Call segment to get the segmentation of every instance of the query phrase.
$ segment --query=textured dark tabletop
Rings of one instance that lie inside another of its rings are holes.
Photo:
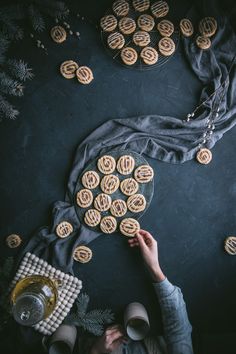
[[[81,34],[81,41],[71,38],[61,45],[54,44],[46,32],[43,36],[49,55],[44,55],[27,40],[15,47],[13,54],[28,61],[34,69],[35,79],[27,85],[24,98],[18,101],[21,114],[15,122],[4,121],[0,126],[0,211],[1,261],[8,255],[16,255],[17,251],[10,251],[5,245],[5,237],[11,233],[19,233],[23,237],[25,245],[34,230],[50,223],[51,206],[57,200],[63,200],[70,168],[77,145],[100,124],[112,118],[123,118],[149,114],[175,115],[181,119],[197,105],[201,86],[186,62],[180,46],[173,57],[163,66],[150,71],[141,72],[120,66],[107,55],[101,42],[99,30],[88,19],[95,23],[101,17],[111,1],[83,1],[79,11],[85,17],[85,21],[73,20],[74,26]],[[235,158],[236,144],[234,128],[223,137],[212,150],[214,160],[206,167],[193,160],[178,166],[148,159],[155,171],[155,194],[151,205],[142,220],[142,227],[153,233],[159,244],[160,262],[167,277],[183,291],[192,324],[197,330],[212,332],[236,331],[236,312],[235,303],[236,289],[235,274],[236,258],[227,255],[222,247],[227,236],[236,235],[236,167]],[[89,245],[95,254],[89,264],[79,266],[80,278],[84,283],[84,290],[91,296],[91,307],[110,307],[119,312],[131,301],[142,301],[153,315],[157,306],[151,284],[143,268],[138,251],[130,250],[124,237],[117,235],[111,237],[103,235]],[[61,62],[70,59],[77,60],[80,64],[90,66],[94,73],[95,80],[88,86],[79,85],[75,80],[66,80],[59,73],[58,69]],[[176,10],[177,19],[183,17],[191,4],[187,1],[181,1]],[[159,329],[159,314],[153,321]],[[180,102],[184,96],[185,106]]]

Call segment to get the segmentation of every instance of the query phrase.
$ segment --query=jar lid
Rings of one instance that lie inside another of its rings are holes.
[[[41,321],[45,316],[45,304],[44,300],[41,295],[29,293],[24,293],[17,298],[16,302],[13,306],[12,312],[13,312],[14,319],[20,324],[26,326],[32,326]]]

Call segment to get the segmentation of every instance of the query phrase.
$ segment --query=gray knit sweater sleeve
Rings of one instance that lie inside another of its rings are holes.
[[[164,336],[167,346],[168,350],[168,354],[193,354],[192,341],[191,336],[192,328],[187,315],[186,307],[181,290],[177,287],[171,284],[166,277],[166,279],[159,283],[155,283],[153,284],[158,297],[161,309],[163,323],[164,329]]]

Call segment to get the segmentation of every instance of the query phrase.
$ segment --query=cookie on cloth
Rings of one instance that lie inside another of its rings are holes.
[[[133,157],[129,155],[124,155],[120,157],[117,163],[117,166],[116,166],[119,173],[123,175],[127,175],[131,173],[132,173],[133,170],[135,166],[135,161]]]
[[[64,78],[65,77],[66,79],[70,79],[75,77],[76,75],[76,71],[78,68],[79,67],[77,63],[72,60],[68,60],[64,62],[63,62],[60,67],[60,72]]]
[[[214,35],[217,29],[217,21],[212,17],[206,17],[202,19],[199,24],[199,31],[203,37],[210,37]]]
[[[164,37],[169,37],[173,34],[174,30],[174,26],[172,22],[168,20],[165,19],[161,21],[157,24],[157,28],[160,34]]]
[[[123,180],[120,185],[120,190],[121,188],[122,193],[128,196],[130,196],[134,194],[138,191],[139,186],[136,180],[132,178],[127,178]]]
[[[130,211],[134,213],[138,213],[142,211],[146,208],[146,201],[145,197],[141,194],[137,194],[130,196],[127,201],[127,206]]]
[[[130,237],[134,237],[139,230],[140,230],[140,226],[139,222],[135,219],[131,218],[126,218],[122,220],[120,224],[120,232],[124,235]]]
[[[196,39],[196,43],[199,48],[203,50],[206,50],[210,48],[211,46],[211,42],[210,38],[201,36],[198,36]]]
[[[137,167],[134,172],[134,177],[137,182],[142,183],[146,183],[150,182],[153,178],[154,174],[154,172],[151,166],[147,165],[140,165],[142,166]]]
[[[107,175],[102,178],[100,185],[101,190],[105,193],[108,194],[113,194],[119,187],[120,182],[118,177],[114,175],[110,174],[112,175]]]
[[[123,47],[125,43],[125,39],[123,35],[119,32],[114,32],[109,35],[107,39],[107,43],[110,48],[114,50],[115,49],[119,49],[123,48]]]
[[[150,6],[150,0],[133,0],[132,4],[133,4],[134,9],[139,12],[142,12],[148,10]]]
[[[92,70],[89,67],[85,66],[80,66],[76,71],[77,80],[82,84],[87,84],[91,83],[91,82],[94,78]]]
[[[133,41],[135,44],[136,45],[140,47],[144,47],[148,45],[150,42],[150,36],[148,32],[142,31],[138,31],[134,33],[133,37]]]
[[[88,263],[92,258],[92,250],[89,248],[85,246],[80,246],[76,247],[73,253],[73,259],[81,263]]]
[[[86,211],[84,218],[84,222],[89,226],[94,227],[98,225],[100,223],[101,219],[101,215],[99,211],[95,209],[90,209]]]
[[[100,180],[100,178],[97,172],[93,171],[88,171],[84,173],[82,177],[82,183],[85,188],[92,189],[96,188],[99,184]]]
[[[73,227],[72,224],[66,221],[62,221],[62,222],[58,224],[56,228],[56,232],[57,236],[61,238],[65,238],[69,236],[73,231]]]
[[[51,29],[50,34],[51,34],[51,38],[52,38],[54,42],[59,43],[61,43],[65,41],[67,36],[66,30],[61,26],[57,25],[59,26],[55,26]]]
[[[92,190],[87,189],[83,189],[78,192],[77,191],[76,199],[77,205],[81,207],[82,208],[86,208],[90,206],[92,204],[93,200],[93,195],[91,191]]]
[[[185,37],[189,37],[193,35],[194,31],[193,25],[191,21],[189,19],[183,18],[182,20],[181,18],[180,24],[180,28],[181,32]]]
[[[151,11],[153,15],[157,18],[159,18],[163,17],[167,15],[169,11],[169,7],[166,1],[163,1],[161,0],[156,2],[151,5]]]
[[[97,195],[94,201],[94,207],[99,211],[106,211],[110,208],[112,201],[111,197],[108,195],[104,193],[101,193]]]
[[[205,165],[210,163],[212,159],[212,154],[210,150],[206,148],[203,148],[199,150],[196,156],[197,161],[202,164],[206,164]]]
[[[120,17],[125,16],[128,14],[129,10],[129,3],[124,0],[118,0],[114,2],[112,6],[112,9],[116,16]]]
[[[121,199],[117,199],[113,201],[111,206],[110,211],[112,215],[117,217],[121,217],[125,215],[127,211],[127,206],[125,201]]]
[[[106,32],[112,32],[117,26],[117,20],[115,16],[113,15],[108,15],[103,17],[102,17],[100,21],[100,25],[103,31]]]
[[[20,236],[16,234],[12,234],[8,236],[7,235],[6,242],[7,246],[10,248],[16,248],[21,245],[22,240]]]
[[[103,217],[100,223],[100,228],[103,233],[109,234],[115,232],[117,227],[117,223],[116,219],[112,216],[106,216],[104,217]]]
[[[226,252],[231,255],[236,255],[236,237],[234,236],[230,236],[226,238],[225,241],[224,247]]]
[[[151,15],[145,14],[143,14],[139,16],[137,22],[139,28],[144,31],[149,32],[154,28],[155,23],[154,19]]]
[[[134,65],[138,58],[138,55],[135,49],[131,47],[126,47],[122,49],[121,54],[121,58],[123,62],[127,65]]]
[[[119,22],[119,27],[120,31],[124,34],[130,34],[134,32],[136,28],[136,24],[134,20],[133,19],[128,17],[123,17]]]
[[[169,56],[173,54],[175,50],[175,44],[173,40],[171,38],[167,37],[164,37],[159,41],[158,46],[160,53],[164,56]]]

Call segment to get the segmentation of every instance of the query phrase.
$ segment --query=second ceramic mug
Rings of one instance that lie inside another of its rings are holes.
[[[148,316],[147,312],[145,308],[141,303],[135,302],[130,304],[126,307],[124,314],[124,324],[127,334],[132,340],[136,341],[144,339],[149,331],[150,327],[149,319]]]

